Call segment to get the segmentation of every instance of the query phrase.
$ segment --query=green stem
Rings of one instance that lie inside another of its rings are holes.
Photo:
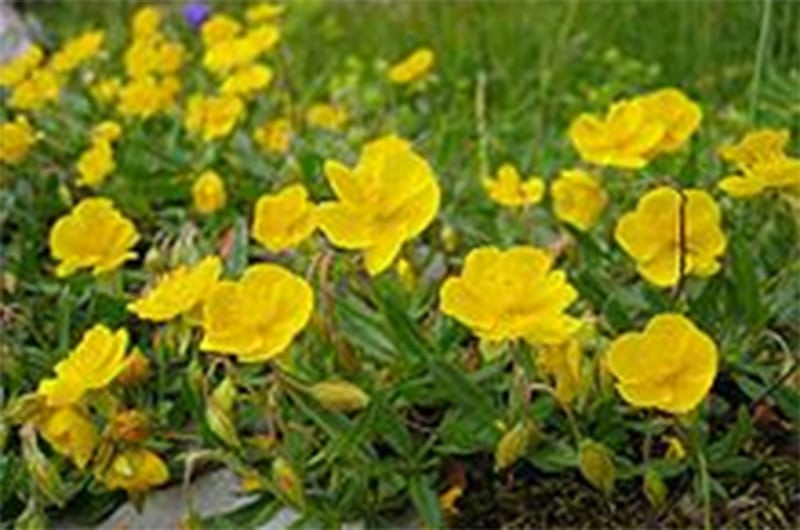
[[[750,121],[755,122],[757,111],[757,106],[760,87],[764,64],[766,57],[772,14],[772,0],[763,0],[762,14],[756,53],[754,70],[751,88],[750,115]]]

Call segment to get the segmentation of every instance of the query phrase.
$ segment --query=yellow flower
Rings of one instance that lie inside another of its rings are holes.
[[[239,282],[223,280],[212,290],[204,305],[204,336],[200,346],[201,350],[235,355],[243,362],[255,362],[269,360],[284,351],[291,343],[294,337],[306,326],[313,309],[313,291],[306,281],[280,266],[272,264],[259,264],[247,268]]]
[[[288,119],[280,118],[266,122],[253,133],[253,139],[263,150],[279,154],[284,153],[289,149],[292,135],[291,125]]]
[[[252,63],[263,53],[275,46],[280,38],[280,30],[272,24],[263,24],[252,29],[244,36],[215,43],[207,48],[203,58],[203,64],[206,69],[219,76],[223,75],[232,70]]]
[[[263,2],[247,8],[245,12],[245,18],[249,23],[254,24],[264,22],[275,18],[282,14],[285,10],[285,5],[267,2]]]
[[[253,64],[244,66],[237,70],[226,79],[220,88],[220,92],[224,94],[237,95],[247,98],[254,96],[258,91],[266,88],[271,82],[273,78],[273,72],[269,67],[259,64]]]
[[[317,222],[315,205],[309,200],[307,191],[303,185],[295,184],[285,188],[275,195],[264,195],[259,198],[255,207],[255,216],[252,227],[252,234],[254,238],[272,252],[278,252],[295,247],[311,235],[316,228]]]
[[[71,459],[77,467],[83,470],[90,459],[99,440],[98,434],[87,412],[84,408],[72,405],[48,410],[45,416],[37,422],[37,426],[42,435],[55,451]]]
[[[556,385],[556,397],[564,404],[569,404],[577,395],[580,389],[581,381],[581,372],[582,352],[580,344],[577,339],[571,339],[564,343],[553,345],[545,345],[540,348],[537,355],[537,365],[541,371],[555,379]]]
[[[211,214],[225,206],[227,198],[224,182],[214,170],[207,170],[200,175],[195,181],[192,187],[192,193],[195,209],[202,214],[207,215]]]
[[[698,128],[702,119],[702,112],[699,106],[678,89],[672,88],[664,88],[637,98],[644,107],[644,111],[648,119],[660,124],[663,129],[664,133],[660,141],[653,149],[650,155],[673,152],[679,149]]]
[[[105,180],[107,176],[115,170],[116,166],[113,155],[113,151],[110,142],[106,141],[97,141],[92,144],[89,149],[84,152],[79,159],[77,165],[77,169],[80,177],[77,183],[80,185],[94,187],[101,185]]]
[[[128,305],[128,309],[142,319],[154,321],[168,321],[182,314],[189,313],[203,302],[216,284],[222,270],[221,260],[215,256],[208,256],[192,267],[180,266],[159,279],[155,286],[143,296]]]
[[[233,129],[239,119],[243,116],[245,108],[241,99],[233,95],[210,96],[204,96],[200,94],[195,94],[189,98],[184,123],[186,129],[191,133],[201,134],[204,141],[208,141],[227,136]]]
[[[682,192],[663,186],[646,193],[639,201],[635,210],[624,214],[619,220],[615,229],[615,239],[620,245],[637,263],[637,270],[646,280],[660,287],[676,286],[680,278],[681,253],[684,253],[683,274],[709,277],[719,271],[720,266],[718,259],[726,249],[726,238],[720,227],[721,216],[719,207],[707,192],[695,189]],[[684,231],[683,252],[681,252],[681,223]]]
[[[525,206],[535,204],[541,201],[545,186],[542,179],[533,177],[523,182],[517,169],[511,164],[504,164],[499,169],[496,179],[485,178],[483,182],[484,187],[493,201],[503,206],[512,207]]]
[[[71,274],[80,268],[92,267],[95,275],[116,269],[125,261],[137,255],[129,250],[137,241],[139,236],[132,222],[115,209],[113,203],[107,198],[88,198],[81,201],[69,214],[58,219],[50,230],[49,241],[52,256],[61,262],[56,269],[56,276],[63,277]]]
[[[716,374],[718,352],[713,340],[696,327],[691,321],[679,314],[668,313],[655,316],[641,333],[633,332],[626,333],[614,340],[607,353],[607,366],[617,380],[617,389],[627,402],[637,407],[648,408],[652,407],[671,413],[685,413],[695,408],[709,392]]]
[[[618,101],[612,105],[604,119],[591,114],[581,114],[570,124],[569,137],[583,160],[603,166],[612,166],[629,169],[640,169],[648,163],[649,158],[664,137],[665,126],[660,122],[649,119],[645,105],[640,99]]]
[[[504,251],[489,246],[472,250],[466,258],[461,276],[448,278],[440,290],[441,311],[469,327],[481,339],[491,341],[512,340],[522,338],[534,344],[560,344],[568,340],[577,330],[580,324],[578,320],[564,313],[566,309],[577,297],[577,291],[568,283],[565,272],[552,269],[553,257],[548,251],[528,246],[514,247]]]
[[[122,130],[120,126],[116,121],[106,120],[93,127],[91,134],[91,138],[93,142],[112,142],[116,140],[120,137]]]
[[[169,471],[163,460],[154,452],[144,448],[125,449],[116,455],[102,474],[101,479],[110,490],[119,489],[125,490],[130,494],[139,494],[166,483],[169,478]]]
[[[134,39],[139,40],[151,37],[158,33],[162,18],[161,12],[156,8],[152,6],[145,6],[138,9],[134,14],[131,21],[132,31]]]
[[[0,152],[0,162],[10,165],[15,165],[21,163],[26,157],[30,149],[36,143],[36,133],[24,116],[18,115],[14,121],[0,122]]]
[[[23,52],[13,59],[0,67],[0,87],[12,87],[18,84],[28,77],[28,75],[38,67],[44,56],[43,50],[37,45],[29,45]]]
[[[747,134],[738,144],[722,147],[718,152],[723,159],[736,165],[743,174],[726,177],[719,182],[719,187],[733,197],[747,197],[754,196],[771,189],[776,189],[796,193],[800,192],[800,159],[787,156],[785,150],[789,140],[788,130],[760,129]]]
[[[339,130],[345,125],[349,117],[346,108],[325,103],[318,103],[310,106],[306,113],[306,120],[307,124],[313,127],[323,128],[333,130]]]
[[[334,161],[326,161],[325,166],[326,177],[339,201],[320,204],[318,211],[320,227],[333,244],[342,248],[363,250],[366,268],[371,275],[376,275],[389,267],[397,256],[403,243],[420,234],[433,220],[438,210],[440,198],[440,190],[434,174],[427,161],[414,152],[409,142],[394,136],[387,136],[364,145],[358,164],[352,169]]]
[[[22,110],[39,110],[48,103],[57,100],[59,96],[61,86],[59,78],[54,71],[46,68],[41,68],[33,71],[30,77],[22,81],[14,87],[8,102],[10,108]]]
[[[123,58],[127,75],[134,79],[140,79],[155,74],[173,74],[182,66],[185,55],[185,50],[181,43],[165,41],[161,36],[149,39],[134,41],[126,50]]]
[[[428,48],[419,48],[402,60],[391,67],[388,73],[390,81],[397,84],[404,84],[413,82],[425,78],[433,66],[435,58],[434,52]]]
[[[54,369],[57,377],[43,380],[39,383],[38,393],[46,397],[48,406],[59,407],[71,405],[79,401],[87,391],[106,388],[126,366],[125,352],[128,342],[128,333],[124,328],[113,332],[99,323],[86,332],[77,347],[71,351],[67,358],[59,362]]]
[[[205,46],[209,47],[220,42],[229,41],[235,38],[241,33],[242,27],[240,23],[227,15],[221,14],[215,14],[202,25],[201,30],[202,39]]]
[[[595,223],[607,204],[608,197],[599,178],[585,171],[578,169],[561,171],[560,176],[550,185],[554,211],[557,218],[581,231],[588,231]]]
[[[90,87],[90,92],[93,98],[100,104],[106,104],[112,102],[118,97],[121,87],[120,78],[112,77],[110,78],[101,78]]]
[[[55,71],[61,73],[69,73],[82,63],[98,54],[105,40],[105,31],[99,30],[88,31],[70,40],[58,51],[54,54],[50,60],[50,66]]]
[[[175,77],[171,76],[158,80],[150,75],[142,78],[132,80],[120,88],[119,95],[118,109],[119,113],[125,116],[133,116],[146,119],[169,108],[175,104],[176,97],[180,91],[180,81]]]

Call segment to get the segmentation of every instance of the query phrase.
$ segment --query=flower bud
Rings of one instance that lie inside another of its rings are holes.
[[[600,443],[589,439],[586,439],[581,442],[579,449],[579,466],[582,474],[587,481],[608,496],[613,492],[616,473],[610,450]]]
[[[645,473],[643,481],[643,489],[646,497],[653,508],[657,510],[661,508],[665,503],[668,491],[660,475],[656,469],[650,466]]]
[[[669,460],[675,461],[679,461],[683,460],[686,456],[686,451],[684,447],[679,438],[672,436],[666,436],[665,440],[667,444],[667,449],[665,454],[665,458]]]
[[[36,436],[36,432],[32,423],[27,423],[19,430],[22,443],[22,456],[31,477],[36,487],[46,499],[60,507],[65,506],[68,495],[64,484],[55,467],[39,449]]]
[[[495,452],[495,469],[502,470],[510,466],[525,454],[535,430],[534,426],[530,423],[524,420],[519,422],[510,430],[504,434],[497,446]]]
[[[3,417],[10,425],[15,425],[23,423],[39,415],[46,409],[45,404],[45,398],[37,393],[28,393],[14,399],[8,404],[3,412]]]
[[[126,387],[132,387],[144,382],[150,377],[151,371],[151,362],[138,348],[134,348],[126,361],[124,369],[117,377],[116,381]]]
[[[458,245],[458,237],[457,233],[454,228],[450,225],[444,225],[441,231],[441,237],[444,248],[446,252],[451,253],[455,251]]]
[[[348,382],[339,380],[330,380],[317,383],[311,386],[309,390],[311,394],[325,409],[334,411],[349,412],[360,410],[366,407],[369,402],[369,396],[362,390],[358,387]]]
[[[206,419],[209,429],[221,440],[226,444],[233,447],[238,447],[240,443],[236,430],[233,415],[233,404],[236,394],[236,390],[235,386],[230,378],[225,378],[212,393],[207,401],[206,408]]]
[[[413,291],[416,284],[416,276],[409,262],[404,258],[400,258],[395,265],[395,270],[402,287],[407,291]]]
[[[128,442],[136,443],[144,441],[149,436],[150,427],[148,418],[143,412],[136,410],[127,410],[117,414],[112,418],[111,427],[115,438]]]
[[[274,460],[272,468],[272,478],[280,492],[286,497],[289,502],[297,508],[302,509],[305,505],[305,496],[301,480],[291,465],[284,459],[279,457]]]

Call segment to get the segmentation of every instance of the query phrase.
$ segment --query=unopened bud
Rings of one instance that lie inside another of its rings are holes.
[[[305,505],[305,496],[301,480],[291,465],[285,460],[279,457],[274,460],[272,468],[272,477],[278,489],[294,507],[302,509]]]
[[[458,245],[458,237],[457,233],[454,228],[450,225],[444,225],[441,231],[441,237],[444,248],[446,252],[451,253],[455,251]]]
[[[524,455],[530,443],[535,430],[534,426],[530,423],[526,421],[520,421],[510,430],[503,435],[496,448],[495,453],[495,469],[500,470],[505,469],[517,461],[520,457]]]
[[[60,507],[65,505],[68,495],[64,484],[55,467],[39,449],[36,436],[36,432],[32,423],[27,423],[20,430],[20,435],[22,442],[22,455],[30,475],[36,487],[46,499]]]
[[[395,270],[402,287],[407,291],[413,291],[416,284],[416,276],[410,263],[404,258],[400,258],[395,266]]]
[[[643,489],[646,497],[654,509],[660,509],[665,503],[668,491],[666,486],[657,470],[650,466],[645,473],[643,481]]]
[[[362,390],[358,387],[348,382],[339,380],[331,380],[317,383],[311,386],[309,390],[312,396],[325,408],[333,411],[348,412],[360,410],[366,407],[369,402],[369,396]]]
[[[608,496],[613,492],[616,472],[611,453],[607,447],[600,443],[592,440],[586,439],[581,442],[579,449],[579,464],[581,472],[585,479],[592,485]]]
[[[233,381],[230,377],[226,377],[217,387],[212,394],[211,399],[217,403],[220,408],[227,412],[232,411],[237,393],[236,387]]]
[[[134,348],[128,358],[124,368],[117,378],[117,380],[122,386],[129,387],[135,386],[144,382],[149,378],[151,371],[151,362],[138,348]]]
[[[136,410],[128,410],[116,414],[112,419],[111,425],[113,434],[117,439],[129,442],[135,443],[144,441],[149,435],[150,427],[148,418],[143,412]]]
[[[206,406],[206,419],[209,429],[221,440],[226,444],[233,447],[238,447],[240,443],[235,427],[233,416],[233,404],[236,394],[235,386],[230,378],[226,378],[213,392],[207,401]]]
[[[28,421],[36,417],[45,410],[45,398],[39,394],[33,393],[28,393],[12,400],[7,406],[2,415],[5,421],[12,425],[20,424]]]

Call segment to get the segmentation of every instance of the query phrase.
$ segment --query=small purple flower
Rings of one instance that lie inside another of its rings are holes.
[[[183,13],[184,17],[189,25],[196,29],[197,29],[207,20],[211,13],[211,8],[203,2],[190,2],[184,6]]]

